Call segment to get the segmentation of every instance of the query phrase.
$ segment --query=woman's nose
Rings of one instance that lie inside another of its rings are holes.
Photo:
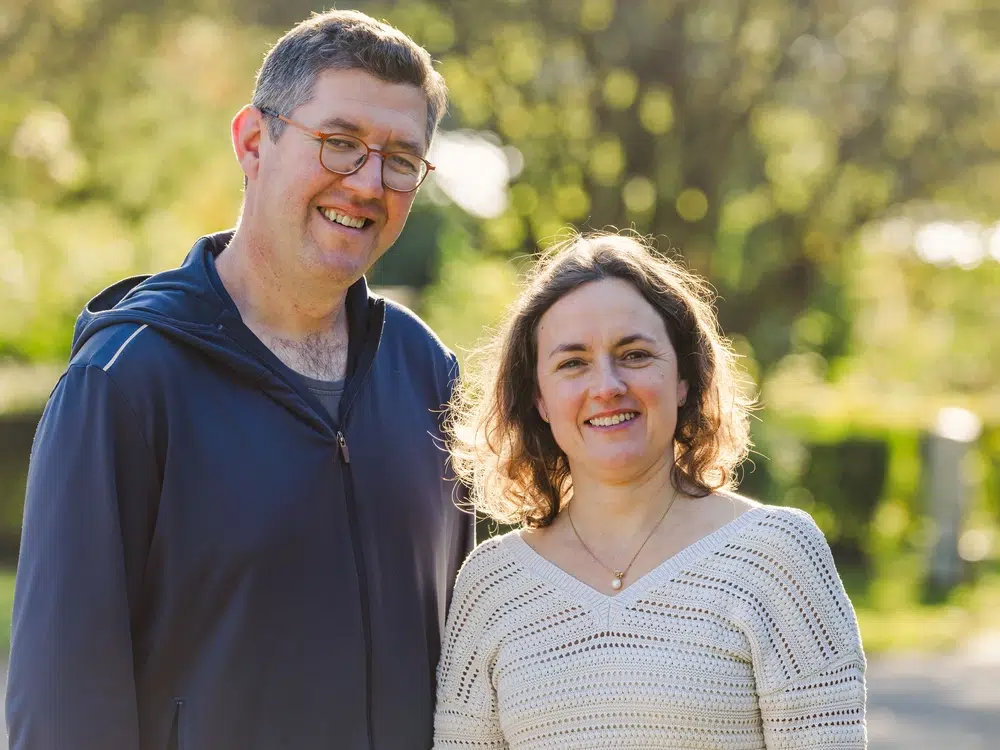
[[[622,395],[627,390],[627,386],[622,378],[614,361],[604,360],[599,360],[593,370],[594,380],[591,386],[591,395],[595,398],[606,400]]]

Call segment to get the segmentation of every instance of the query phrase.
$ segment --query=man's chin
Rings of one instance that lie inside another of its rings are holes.
[[[375,261],[369,261],[369,256],[356,256],[352,254],[348,254],[342,249],[327,249],[321,253],[312,270],[316,274],[317,278],[321,278],[333,286],[340,288],[345,288],[351,285],[364,276],[373,265]]]

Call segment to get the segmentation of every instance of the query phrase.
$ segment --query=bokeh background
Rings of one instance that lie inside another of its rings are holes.
[[[405,30],[432,52],[451,89],[451,106],[430,158],[439,167],[421,190],[404,236],[371,274],[370,281],[416,309],[463,358],[516,293],[519,268],[568,228],[634,228],[708,277],[719,294],[718,311],[763,405],[754,424],[755,451],[744,469],[742,491],[764,501],[808,509],[826,532],[857,609],[868,653],[875,659],[922,650],[950,652],[1000,627],[1000,5],[987,0],[404,0],[352,4]],[[178,264],[196,237],[234,224],[243,182],[227,136],[230,118],[249,98],[262,55],[279,34],[321,6],[301,0],[5,0],[0,9],[0,547],[0,616],[8,619],[28,453],[41,408],[66,361],[73,321],[88,297],[122,276],[155,271]]]

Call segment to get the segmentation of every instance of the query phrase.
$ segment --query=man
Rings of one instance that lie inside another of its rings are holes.
[[[13,750],[265,750],[321,748],[417,749],[431,745],[434,675],[448,596],[460,562],[473,544],[472,519],[455,508],[438,426],[456,370],[454,357],[413,314],[368,292],[363,275],[398,237],[428,165],[424,157],[445,104],[444,84],[425,51],[401,33],[355,11],[316,15],[289,32],[264,59],[253,99],[234,119],[231,136],[246,179],[244,207],[236,231],[200,238],[181,267],[149,278],[123,280],[94,299],[78,320],[70,365],[48,402],[32,451],[14,614],[7,715]]]

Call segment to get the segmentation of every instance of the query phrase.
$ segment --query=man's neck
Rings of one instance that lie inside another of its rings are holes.
[[[275,255],[241,237],[238,231],[229,245],[216,259],[216,265],[221,281],[232,298],[245,325],[285,364],[299,373],[321,380],[339,380],[345,376],[347,357],[348,329],[345,303],[347,288],[332,289],[311,279],[301,278],[293,271],[279,265]]]

